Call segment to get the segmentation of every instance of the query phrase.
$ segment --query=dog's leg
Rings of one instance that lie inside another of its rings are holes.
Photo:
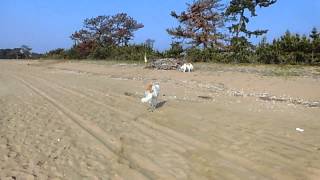
[[[153,99],[152,102],[152,107],[154,111],[156,108],[157,102],[156,104],[156,99]]]
[[[147,110],[150,112],[153,112],[153,108],[150,106],[150,108],[149,106]]]
[[[149,112],[153,112],[155,109],[151,103],[150,106],[148,109]]]
[[[150,103],[152,111],[153,112],[157,107],[157,99],[155,98],[154,97],[151,101],[151,105]]]
[[[154,108],[153,107],[153,101],[152,98],[149,102],[149,105],[147,109],[149,112],[153,112]]]

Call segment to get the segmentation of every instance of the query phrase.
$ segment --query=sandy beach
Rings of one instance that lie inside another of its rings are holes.
[[[195,71],[191,73],[145,69],[142,64],[108,63],[97,61],[12,61],[0,60],[0,179],[159,179],[286,179],[320,179],[320,70],[315,67],[303,67],[299,76],[287,70],[281,71],[268,66],[244,66],[209,64],[195,64]],[[147,111],[148,105],[140,102],[144,92],[144,87],[149,82],[159,82],[161,89],[158,108],[153,112]],[[303,132],[295,129],[302,128]]]

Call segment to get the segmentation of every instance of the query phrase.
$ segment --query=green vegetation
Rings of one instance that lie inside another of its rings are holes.
[[[41,54],[33,53],[32,52],[30,47],[26,45],[22,45],[22,46],[18,48],[8,49],[0,49],[0,59],[33,59],[37,59],[41,57]]]
[[[309,39],[306,35],[293,34],[288,31],[282,36],[278,39],[274,39],[272,43],[266,43],[266,40],[264,38],[261,42],[257,47],[255,54],[259,63],[272,64],[301,64],[320,65],[320,41],[319,34],[315,28],[311,32]]]
[[[187,4],[186,10],[179,13],[172,11],[171,16],[177,20],[179,24],[175,27],[167,29],[168,34],[174,38],[169,49],[162,52],[155,50],[153,46],[155,40],[147,39],[145,43],[137,44],[130,44],[135,32],[144,27],[143,23],[140,23],[125,13],[119,13],[111,16],[107,15],[99,16],[93,18],[85,19],[82,28],[74,33],[69,37],[74,41],[74,45],[69,49],[63,49],[59,48],[48,52],[42,57],[49,59],[84,59],[138,61],[142,60],[146,53],[149,59],[168,57],[169,58],[184,58],[189,61],[198,62],[233,63],[265,64],[320,65],[320,33],[314,27],[308,35],[303,35],[292,33],[288,31],[280,37],[269,42],[267,41],[266,37],[262,37],[261,42],[255,45],[250,42],[251,35],[258,37],[268,33],[267,29],[249,30],[248,25],[251,19],[257,16],[256,8],[266,8],[276,3],[276,0],[230,0],[227,4],[223,4],[221,0],[195,0],[192,4]],[[0,58],[28,58],[31,49],[21,47],[11,50],[0,50]],[[282,73],[282,70],[276,73]]]

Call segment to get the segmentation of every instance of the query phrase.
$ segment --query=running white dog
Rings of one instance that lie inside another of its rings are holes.
[[[160,92],[160,88],[159,84],[151,83],[150,83],[146,86],[145,93],[145,97],[141,99],[141,102],[145,103],[148,102],[150,104],[152,112],[155,108],[156,109],[158,102],[157,98],[158,98]]]
[[[180,67],[180,71],[185,72],[189,72],[193,71],[193,67],[194,68],[192,64],[190,63],[185,63]]]

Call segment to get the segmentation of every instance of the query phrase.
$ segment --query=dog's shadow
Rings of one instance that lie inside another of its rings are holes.
[[[165,105],[167,101],[164,100],[164,101],[159,102],[156,106],[156,108],[160,108],[164,106]]]

